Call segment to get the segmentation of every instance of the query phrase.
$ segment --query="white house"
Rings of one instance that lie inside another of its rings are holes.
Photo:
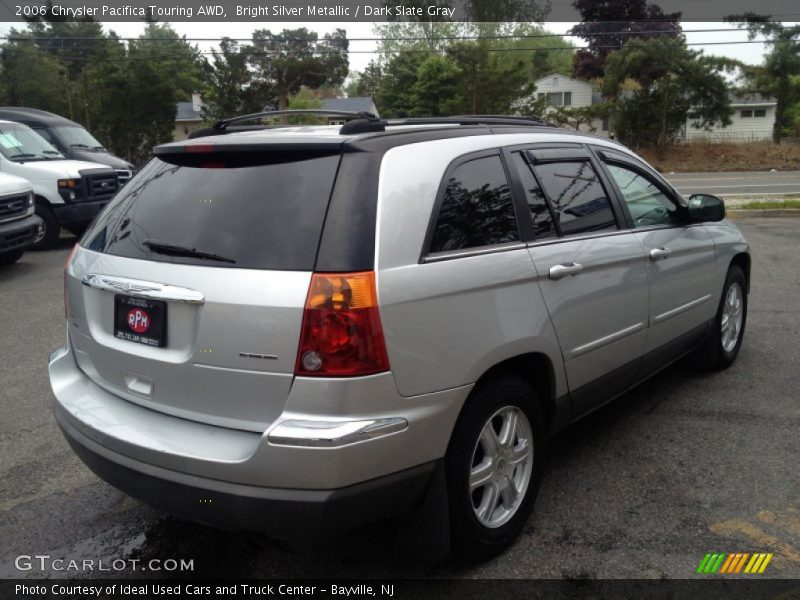
[[[176,103],[176,116],[175,125],[173,131],[173,140],[176,141],[187,139],[190,133],[204,126],[204,120],[202,114],[202,99],[200,93],[193,93],[190,101],[180,102]]]
[[[513,108],[519,108],[532,100],[539,100],[546,97],[548,107],[545,111],[545,116],[548,111],[561,107],[570,108],[577,108],[589,106],[602,102],[602,98],[592,83],[572,78],[566,75],[558,73],[552,73],[535,81],[536,88],[534,97],[528,97],[514,103]],[[589,124],[584,124],[579,127],[581,131],[608,136],[609,132],[609,119],[595,119]]]
[[[730,99],[732,111],[731,124],[725,127],[716,126],[707,131],[693,125],[698,122],[695,115],[690,112],[687,118],[684,137],[688,141],[708,140],[718,142],[722,141],[743,142],[770,140],[775,122],[777,102],[773,98],[762,96],[759,92],[739,95],[732,95]]]

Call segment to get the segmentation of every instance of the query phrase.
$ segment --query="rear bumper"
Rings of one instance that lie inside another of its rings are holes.
[[[51,354],[49,367],[56,420],[73,449],[96,474],[128,494],[179,516],[227,528],[260,531],[275,538],[312,539],[335,536],[366,524],[410,512],[422,500],[436,463],[444,456],[451,431],[469,387],[410,398],[397,397],[390,373],[350,382],[297,380],[279,418],[261,432],[239,430],[168,415],[117,396],[95,384],[77,364],[71,343]],[[360,390],[356,398],[353,385]]]
[[[131,496],[177,516],[227,529],[262,532],[272,538],[310,541],[340,536],[368,524],[412,512],[418,506],[428,487],[435,461],[397,473],[343,488],[328,490],[301,490],[268,488],[236,484],[173,472],[151,465],[142,464],[107,451],[60,419],[59,424],[70,446],[89,468],[102,479]]]
[[[53,204],[51,207],[56,217],[61,225],[67,225],[76,223],[89,222],[107,205],[109,200],[101,200],[103,201],[81,202],[73,204]]]
[[[8,252],[28,247],[34,243],[36,239],[38,228],[42,221],[37,215],[31,215],[21,219],[4,223],[0,223],[0,253],[4,252]]]

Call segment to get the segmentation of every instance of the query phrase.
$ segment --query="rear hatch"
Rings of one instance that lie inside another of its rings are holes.
[[[162,412],[202,422],[260,432],[281,413],[290,390],[305,303],[327,209],[340,161],[340,143],[310,147],[237,146],[227,139],[222,146],[194,143],[187,147],[169,145],[121,190],[83,237],[66,274],[69,333],[79,366],[97,385],[128,400]]]

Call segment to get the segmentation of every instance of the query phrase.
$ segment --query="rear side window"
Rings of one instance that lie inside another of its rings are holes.
[[[89,249],[118,256],[156,261],[219,267],[313,271],[326,211],[340,160],[338,154],[296,161],[226,168],[224,163],[212,162],[205,167],[176,165],[154,158],[113,200],[83,237],[81,244]]]
[[[591,163],[587,160],[565,162],[555,162],[538,164],[533,168],[552,206],[561,235],[568,235],[618,229],[609,199]]]
[[[490,156],[471,160],[456,167],[447,178],[445,189],[429,251],[435,253],[488,246],[520,240],[513,202],[505,170],[499,156]]]

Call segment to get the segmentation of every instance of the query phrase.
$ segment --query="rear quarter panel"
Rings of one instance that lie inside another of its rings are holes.
[[[531,352],[544,354],[553,364],[555,397],[567,393],[560,350],[539,288],[536,271],[525,247],[494,253],[427,263],[421,263],[420,255],[442,177],[450,162],[462,154],[512,143],[522,143],[532,136],[496,135],[412,144],[392,149],[384,157],[380,174],[375,261],[380,310],[391,367],[399,391],[404,397],[472,384],[490,368],[508,358]]]

